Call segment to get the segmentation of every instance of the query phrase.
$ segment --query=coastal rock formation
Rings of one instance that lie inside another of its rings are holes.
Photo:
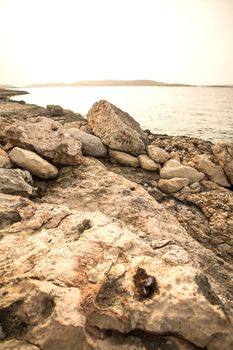
[[[225,172],[231,183],[232,185],[233,183],[233,142],[231,143],[227,143],[221,142],[223,143],[218,143],[214,145],[213,144],[212,150],[215,156],[216,157],[223,168]]]
[[[220,185],[224,187],[230,187],[230,184],[221,166],[220,165],[213,162],[210,156],[204,155],[196,155],[192,160],[193,165],[201,172],[202,172],[207,175],[209,179]]]
[[[57,105],[47,105],[47,109],[48,109],[50,115],[53,116],[63,116],[64,112],[63,113],[63,108],[61,106]]]
[[[159,189],[163,191],[165,193],[174,193],[179,191],[184,187],[188,185],[189,181],[187,178],[179,178],[175,177],[171,179],[160,179],[158,183],[158,185]]]
[[[7,153],[1,148],[0,149],[0,168],[11,168],[12,165],[9,157]]]
[[[138,159],[142,168],[146,170],[153,171],[161,170],[159,169],[161,168],[159,164],[153,161],[149,156],[145,155],[140,155],[139,154]]]
[[[80,142],[82,146],[82,153],[89,156],[96,157],[105,157],[107,153],[107,148],[103,143],[100,138],[93,135],[87,133],[77,128],[72,128],[67,130],[67,134],[69,135]]]
[[[104,144],[115,150],[121,151],[137,155],[145,153],[145,149],[146,135],[142,130],[139,125],[128,113],[124,112],[118,108],[107,101],[101,100],[93,105],[89,112],[87,116],[88,120],[88,124],[91,128],[93,132],[96,136],[100,137]]]
[[[32,174],[40,177],[46,179],[54,178],[57,176],[58,172],[57,168],[45,160],[35,153],[31,151],[25,150],[21,148],[17,147],[15,147],[9,154],[9,156],[13,163],[24,169],[29,171]]]
[[[164,165],[160,172],[160,174],[161,178],[166,179],[171,179],[175,177],[182,178],[187,178],[190,185],[191,184],[203,180],[205,175],[204,174],[189,166],[182,165],[177,161],[172,159],[168,161],[164,164]]]
[[[35,118],[29,118],[26,122],[16,121],[13,125],[6,128],[6,134],[5,141],[9,142],[15,146],[28,149],[29,150],[34,151],[43,157],[55,163],[70,165],[76,165],[81,163],[82,161],[81,143],[65,133],[66,131],[61,124],[45,117],[39,117]]]
[[[123,165],[128,166],[134,167],[135,168],[140,166],[138,159],[127,153],[114,150],[110,149],[109,150],[109,154],[110,158],[113,163],[116,162]]]
[[[33,182],[30,174],[28,171],[19,169],[1,169],[0,167],[0,193],[19,195],[23,197],[27,197],[31,196],[34,192],[34,190],[32,186]]]
[[[158,163],[164,163],[169,160],[170,156],[168,152],[167,152],[162,148],[156,146],[152,144],[148,146],[147,147],[147,152],[151,159]]]

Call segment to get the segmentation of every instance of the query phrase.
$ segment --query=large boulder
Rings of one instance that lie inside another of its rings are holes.
[[[183,165],[181,164],[176,160],[170,159],[172,160],[167,161],[164,166],[161,170],[160,173],[161,178],[168,179],[174,178],[175,177],[182,178],[186,178],[188,179],[188,183],[191,184],[203,180],[205,176],[203,173],[198,171],[192,167]]]
[[[139,162],[137,158],[127,153],[114,150],[110,149],[109,148],[109,153],[110,159],[114,162],[127,166],[135,167],[135,168],[140,166]]]
[[[84,155],[95,157],[105,157],[107,153],[107,148],[103,143],[100,138],[85,132],[77,128],[72,128],[67,130],[67,134],[74,138],[74,139],[79,141],[82,145],[82,151]]]
[[[93,132],[96,136],[100,137],[104,144],[108,146],[113,149],[130,153],[134,155],[138,155],[144,153],[145,151],[146,134],[142,130],[139,125],[128,113],[124,112],[112,104],[104,100],[101,100],[93,105],[89,112],[87,116],[88,120],[88,124],[91,128]]]
[[[47,109],[48,109],[50,115],[53,116],[62,116],[64,114],[63,109],[61,106],[57,105],[47,105]]]
[[[11,161],[20,167],[24,169],[29,171],[32,174],[45,179],[49,179],[54,178],[56,177],[58,173],[58,169],[35,153],[31,151],[25,150],[21,148],[17,147],[15,147],[9,154]]]
[[[231,183],[232,185],[233,183],[233,142],[227,142],[229,143],[223,142],[222,143],[218,143],[212,146],[212,150],[215,156],[221,165],[225,172],[227,176]]]
[[[11,168],[12,165],[9,157],[7,153],[1,148],[0,149],[0,168]]]
[[[81,149],[81,143],[68,135],[60,123],[56,122],[51,119],[43,117],[38,117],[36,118],[30,118],[26,121],[17,121],[12,125],[6,128],[6,135],[5,140],[8,141],[14,145],[19,147],[34,151],[47,159],[59,164],[68,165],[76,165],[81,163],[83,159]]]
[[[207,175],[208,178],[218,184],[224,187],[230,187],[230,184],[222,168],[219,164],[214,163],[210,156],[206,155],[197,155],[192,159],[192,163],[193,163],[196,169],[202,172]]]
[[[25,171],[20,169],[1,169],[0,167],[0,193],[10,194],[17,195],[24,197],[28,197],[34,194],[35,192],[33,186],[32,187],[33,182],[30,174],[26,169]]]
[[[165,193],[173,193],[177,192],[184,187],[188,185],[189,181],[187,178],[175,178],[177,177],[170,179],[160,179],[158,185],[159,188]]]
[[[170,156],[168,152],[167,152],[162,148],[152,144],[148,146],[147,147],[147,152],[151,159],[152,159],[156,162],[160,163],[164,163],[169,160]]]

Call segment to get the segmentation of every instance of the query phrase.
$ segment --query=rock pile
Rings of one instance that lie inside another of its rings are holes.
[[[144,350],[148,349],[181,350],[231,350],[233,346],[233,290],[232,286],[233,226],[233,194],[228,188],[231,182],[231,145],[212,145],[179,139],[168,140],[144,133],[132,117],[106,101],[100,101],[90,109],[86,123],[71,124],[67,127],[47,116],[29,116],[22,120],[0,121],[0,205],[0,349],[45,350]],[[50,115],[60,115],[60,109],[55,106],[49,106]],[[38,196],[40,186],[44,188],[42,198]]]

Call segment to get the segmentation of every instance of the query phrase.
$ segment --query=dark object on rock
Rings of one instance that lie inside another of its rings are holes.
[[[148,275],[144,269],[139,267],[138,268],[136,273],[134,276],[134,283],[137,289],[137,290],[141,297],[146,298],[151,296],[156,292],[158,292],[158,286],[155,277]]]
[[[62,116],[64,114],[63,109],[61,106],[57,105],[47,105],[47,109],[49,110],[50,116]]]

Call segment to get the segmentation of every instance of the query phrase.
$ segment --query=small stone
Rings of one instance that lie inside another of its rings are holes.
[[[127,166],[135,167],[136,168],[140,166],[138,159],[127,153],[114,150],[110,149],[109,150],[109,154],[110,158],[117,162],[118,163]]]
[[[189,166],[186,166],[181,164],[177,161],[172,159],[165,163],[164,167],[161,169],[160,174],[161,178],[166,179],[171,179],[175,177],[180,178],[184,178],[188,179],[188,183],[191,184],[195,182],[198,182],[204,179],[205,175],[201,172],[199,172],[195,169]]]
[[[183,188],[184,187],[188,185],[189,181],[189,180],[185,178],[181,178],[175,177],[176,178],[168,179],[160,179],[158,185],[159,188],[165,193],[173,193],[177,192]]]
[[[47,109],[48,109],[51,116],[62,116],[64,114],[63,109],[61,106],[57,105],[47,105]]]
[[[156,171],[160,169],[160,164],[154,162],[149,156],[145,155],[140,155],[139,154],[138,159],[142,168],[149,171]]]
[[[170,157],[169,153],[167,152],[162,148],[156,146],[152,144],[148,146],[147,147],[147,152],[151,159],[158,163],[165,163]]]

